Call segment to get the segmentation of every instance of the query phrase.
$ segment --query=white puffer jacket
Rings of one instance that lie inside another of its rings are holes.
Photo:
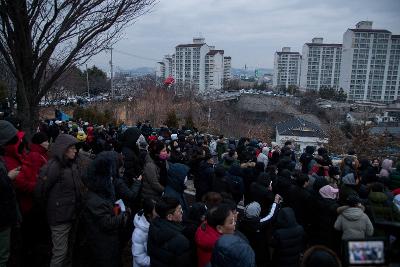
[[[147,253],[147,245],[149,226],[150,225],[145,216],[139,212],[139,213],[135,215],[134,220],[134,224],[135,228],[132,237],[132,247],[133,263],[133,267],[146,267],[150,266],[150,258]]]

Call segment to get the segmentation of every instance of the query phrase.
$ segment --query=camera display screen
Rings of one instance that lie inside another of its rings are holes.
[[[348,246],[349,264],[352,265],[378,264],[385,264],[384,247],[384,241],[349,241]]]

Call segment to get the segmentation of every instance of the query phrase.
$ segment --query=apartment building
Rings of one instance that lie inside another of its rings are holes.
[[[330,43],[323,43],[323,38],[317,37],[312,39],[312,43],[305,43],[303,47],[302,54],[300,85],[301,88],[307,90],[314,90],[318,91],[321,87],[330,87],[335,89],[339,89],[340,67],[342,51],[342,44]]]
[[[224,81],[226,81],[230,80],[232,76],[231,71],[231,57],[229,56],[225,56],[224,59]]]
[[[193,42],[189,44],[180,44],[175,47],[175,53],[170,58],[170,74],[174,77],[176,85],[182,88],[192,88],[201,94],[222,89],[225,73],[230,73],[230,63],[225,65],[224,50],[218,50],[213,46],[207,45],[204,38],[201,37],[197,38],[193,38]],[[160,69],[164,68],[166,73],[167,65],[163,59],[164,66],[160,63]]]
[[[343,38],[342,57],[339,86],[343,88],[348,96],[348,100],[376,101],[389,102],[398,99],[399,94],[400,60],[400,35],[394,35],[389,31],[385,29],[372,29],[373,21],[361,21],[352,29],[348,29],[344,34]]]
[[[291,52],[290,47],[283,47],[281,52],[275,52],[274,64],[273,87],[283,87],[287,88],[291,85],[295,85],[298,86],[300,82],[300,74],[301,60],[301,56],[299,52]]]
[[[223,88],[224,68],[224,50],[211,50],[206,54],[205,65],[205,87],[209,90],[211,91],[220,90]]]

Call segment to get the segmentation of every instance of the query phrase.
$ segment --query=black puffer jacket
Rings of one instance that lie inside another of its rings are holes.
[[[310,222],[312,209],[311,208],[311,196],[310,192],[306,189],[302,187],[296,185],[292,185],[289,190],[286,198],[285,199],[286,205],[290,207],[294,210],[298,223],[303,226],[307,226]]]
[[[113,154],[114,152],[101,152],[92,163],[89,169],[88,184],[89,190],[85,198],[82,216],[84,230],[83,232],[86,236],[86,244],[89,250],[86,256],[88,258],[91,266],[120,266],[120,242],[119,233],[125,226],[129,218],[125,213],[115,214],[113,210],[115,199],[115,194],[113,185],[111,181],[111,174],[115,171],[116,159]]]
[[[124,175],[125,180],[129,188],[132,184],[132,178],[136,178],[143,173],[143,167],[144,163],[142,161],[140,157],[140,152],[138,147],[136,143],[141,134],[139,129],[135,128],[128,128],[124,133],[122,137],[122,153],[124,157],[124,166],[125,170]]]
[[[122,213],[116,216],[113,211],[113,206],[114,202],[94,192],[89,191],[85,199],[85,204],[83,212],[83,218],[85,225],[87,239],[87,244],[89,251],[88,257],[90,258],[91,266],[103,266],[105,267],[120,266],[120,245],[119,232],[126,224],[129,217]]]
[[[197,176],[195,181],[196,195],[196,201],[200,201],[204,194],[211,191],[215,174],[214,172],[213,165],[204,161],[202,161],[199,166],[198,176]]]
[[[312,244],[318,244],[327,246],[332,249],[335,249],[338,241],[340,242],[340,234],[336,234],[334,227],[335,222],[337,217],[337,211],[336,211],[339,206],[336,200],[321,197],[319,194],[312,194],[312,205],[313,217],[311,220],[310,236],[310,240]]]
[[[261,216],[263,216],[267,214],[270,209],[271,206],[274,201],[274,193],[267,188],[268,187],[258,182],[253,182],[250,187],[250,194],[249,194],[251,198],[250,202],[254,201],[259,203],[261,207]]]
[[[303,227],[297,224],[294,212],[291,208],[284,208],[279,211],[277,218],[276,228],[273,234],[272,245],[275,248],[273,256],[273,260],[274,266],[297,267],[299,264],[300,254],[304,251],[305,245],[305,233]]]
[[[81,179],[81,173],[76,162],[78,160],[65,160],[64,155],[69,147],[77,143],[78,141],[75,137],[65,134],[60,134],[51,148],[51,154],[52,156],[48,163],[41,169],[42,177],[46,177],[44,188],[44,192],[47,197],[47,213],[49,225],[57,225],[73,221],[76,218],[81,206],[84,189],[83,183]]]
[[[265,223],[261,223],[259,217],[248,218],[244,217],[240,223],[240,229],[239,227],[240,232],[244,234],[249,241],[250,246],[251,246],[255,253],[257,266],[260,267],[267,266],[270,260],[270,255],[268,246],[271,238],[271,231],[272,225],[269,221]]]
[[[148,254],[150,257],[152,267],[165,267],[169,266],[173,267],[178,266],[182,267],[189,266],[193,266],[191,259],[191,252],[189,240],[182,234],[183,226],[177,223],[169,221],[165,219],[157,218],[152,223],[150,226],[147,246],[148,250]]]

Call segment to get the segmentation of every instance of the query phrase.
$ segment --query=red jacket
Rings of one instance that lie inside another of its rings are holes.
[[[17,196],[22,214],[24,214],[29,211],[32,207],[33,197],[33,192],[37,182],[37,178],[39,173],[40,168],[47,163],[48,157],[46,149],[40,145],[36,144],[30,144],[30,152],[26,156],[21,167],[21,171],[15,179],[14,184],[16,188]]]
[[[8,171],[12,170],[22,165],[23,160],[25,156],[26,155],[25,150],[20,154],[18,152],[18,148],[22,141],[25,134],[24,132],[20,131],[15,134],[18,136],[18,140],[16,144],[10,144],[6,146],[5,146],[3,159],[5,163],[6,167]]]
[[[204,221],[198,228],[195,235],[195,241],[197,246],[198,266],[199,267],[203,267],[210,262],[212,254],[213,249],[217,241],[222,234],[221,234],[214,228],[210,226],[205,222]]]

